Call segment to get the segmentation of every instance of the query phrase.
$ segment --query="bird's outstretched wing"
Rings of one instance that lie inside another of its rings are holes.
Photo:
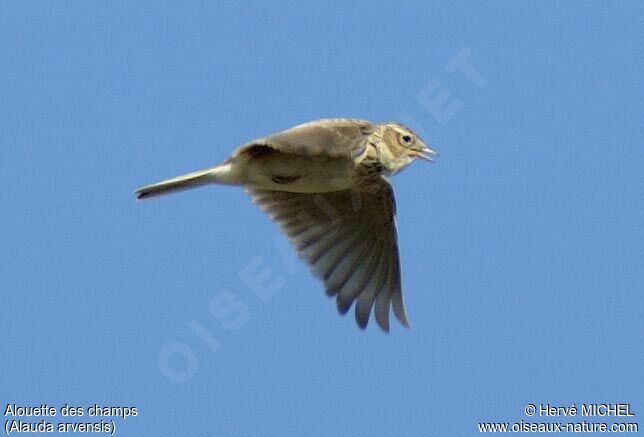
[[[364,153],[369,135],[375,130],[375,125],[366,120],[352,119],[323,119],[298,125],[292,128],[261,138],[252,141],[242,146],[237,150],[236,154],[248,149],[249,147],[266,146],[283,153],[290,153],[302,156],[327,156],[331,158],[354,158]]]
[[[313,272],[324,281],[327,294],[336,297],[338,311],[345,315],[355,301],[355,315],[358,325],[364,329],[367,325],[372,307],[375,307],[375,317],[380,327],[385,331],[389,331],[389,310],[391,306],[395,315],[403,325],[408,326],[402,297],[400,267],[395,218],[395,202],[392,188],[384,178],[378,176],[367,180],[348,190],[315,194],[272,191],[246,188],[255,203],[279,224],[299,253],[310,265]]]

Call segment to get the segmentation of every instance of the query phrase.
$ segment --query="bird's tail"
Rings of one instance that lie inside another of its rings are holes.
[[[227,162],[211,168],[190,173],[165,180],[139,188],[136,192],[137,199],[143,199],[180,191],[212,183],[235,185],[238,184],[230,162]]]

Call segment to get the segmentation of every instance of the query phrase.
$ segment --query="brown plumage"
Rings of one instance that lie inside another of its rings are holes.
[[[395,218],[395,202],[392,187],[385,177],[395,173],[417,158],[431,160],[430,155],[435,155],[412,130],[398,123],[374,124],[364,120],[346,119],[326,119],[307,123],[250,142],[237,149],[227,161],[215,167],[146,186],[136,191],[139,199],[210,183],[242,185],[256,204],[276,222],[314,272],[324,283],[327,295],[335,297],[339,312],[345,314],[354,304],[356,321],[361,328],[366,328],[373,307],[377,323],[385,331],[389,331],[389,308],[403,325],[409,326],[402,296],[400,265]]]

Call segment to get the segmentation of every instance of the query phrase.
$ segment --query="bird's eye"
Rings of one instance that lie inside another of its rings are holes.
[[[403,142],[408,143],[410,143],[412,141],[412,137],[409,135],[403,135],[402,138]]]

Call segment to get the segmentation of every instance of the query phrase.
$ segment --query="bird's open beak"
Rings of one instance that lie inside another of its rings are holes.
[[[426,146],[424,146],[422,150],[418,151],[414,150],[413,153],[414,156],[430,162],[435,162],[435,160],[431,157],[436,156],[438,156],[438,152]]]

